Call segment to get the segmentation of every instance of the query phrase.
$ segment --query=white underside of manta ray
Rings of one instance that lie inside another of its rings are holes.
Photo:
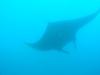
[[[90,22],[94,19],[96,18],[96,17],[100,12],[100,10],[98,10],[98,11],[94,13],[84,17],[72,20],[67,20],[61,21],[50,23],[48,23],[48,25],[42,37],[43,38],[39,38],[41,39],[34,43],[28,43],[26,44],[32,47],[32,48],[37,49],[42,51],[45,50],[43,51],[53,50],[62,51],[60,52],[68,53],[67,51],[63,50],[64,47],[71,42],[73,42],[75,45],[76,34],[78,30]]]

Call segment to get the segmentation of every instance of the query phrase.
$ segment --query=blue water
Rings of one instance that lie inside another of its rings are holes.
[[[100,0],[51,0],[5,0],[1,0],[0,3],[0,75],[100,75],[100,14],[91,22],[79,30],[76,35],[77,39],[76,41],[78,48],[77,50],[74,49],[72,44],[68,44],[67,48],[70,53],[71,54],[65,54],[60,52],[54,51],[48,51],[44,52],[33,49],[29,47],[24,43],[29,42],[35,42],[40,39],[40,38],[44,32],[48,22],[51,22],[61,20],[69,20],[88,15],[96,11],[100,8]]]

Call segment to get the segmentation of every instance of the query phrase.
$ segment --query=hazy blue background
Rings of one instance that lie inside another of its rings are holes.
[[[42,35],[45,30],[46,27],[48,22],[53,22],[53,21],[74,19],[80,17],[96,12],[100,7],[100,0],[35,0],[0,0],[0,75],[100,75],[100,14],[91,22],[80,30],[77,34],[77,42],[78,50],[74,50],[72,45],[66,46],[68,47],[68,51],[70,51],[70,55],[54,51],[44,52],[38,51],[31,48],[26,45],[25,46],[25,42],[36,42]]]

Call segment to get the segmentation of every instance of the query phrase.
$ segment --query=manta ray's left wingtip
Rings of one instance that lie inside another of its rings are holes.
[[[99,14],[100,12],[100,8],[99,8],[96,13],[97,14]]]
[[[67,54],[71,54],[67,51],[64,50],[60,51]]]
[[[33,48],[33,44],[31,43],[26,43],[24,44],[30,47]]]
[[[69,52],[63,49],[61,49],[57,51],[67,54],[71,54]]]
[[[96,12],[100,13],[100,7],[99,10]]]

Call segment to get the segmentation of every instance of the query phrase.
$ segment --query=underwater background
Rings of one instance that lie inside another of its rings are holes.
[[[66,54],[61,52],[55,51],[39,51],[35,49],[33,49],[25,44],[27,42],[35,42],[40,39],[45,30],[48,23],[48,22],[52,22],[62,20],[67,20],[74,19],[88,15],[93,13],[100,9],[100,0],[0,0],[0,75],[100,75],[100,14],[91,22],[86,25],[78,31],[76,37],[77,37],[76,42],[78,47],[76,51],[71,43],[67,46],[67,50],[71,53],[70,54]]]

